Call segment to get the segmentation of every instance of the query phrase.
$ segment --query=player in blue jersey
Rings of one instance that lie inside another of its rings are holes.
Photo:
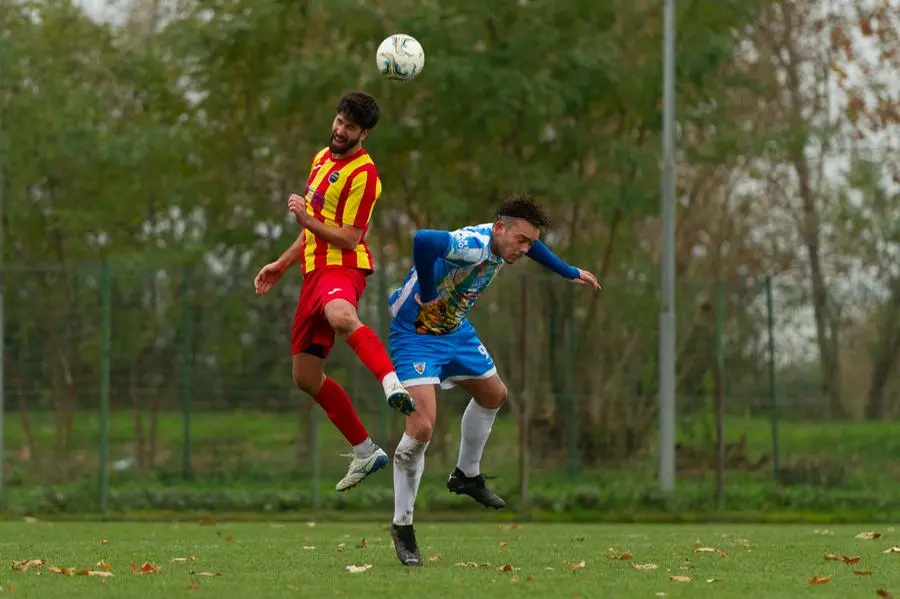
[[[484,506],[498,509],[505,506],[504,500],[487,488],[480,470],[480,462],[495,416],[507,398],[507,388],[499,377],[493,361],[467,316],[480,295],[487,289],[504,264],[511,264],[526,256],[572,282],[601,289],[593,273],[565,264],[539,240],[541,231],[549,225],[549,218],[530,195],[518,195],[506,199],[501,205],[493,222],[450,231],[420,230],[415,234],[413,246],[413,265],[402,284],[389,298],[391,318],[389,341],[391,358],[402,384],[414,398],[417,410],[407,417],[405,432],[395,450],[393,464],[395,510],[391,530],[397,556],[404,565],[421,565],[421,558],[413,527],[414,502],[424,468],[424,454],[430,441],[436,417],[436,386],[446,389],[458,385],[472,396],[462,418],[460,448],[457,466],[447,481],[447,488],[454,493],[468,495]]]

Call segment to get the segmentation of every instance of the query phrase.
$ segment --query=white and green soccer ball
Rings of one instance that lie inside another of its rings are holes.
[[[411,81],[423,71],[425,60],[424,51],[420,43],[413,37],[406,34],[398,33],[389,36],[382,41],[376,52],[376,61],[382,76],[388,79],[406,81]]]

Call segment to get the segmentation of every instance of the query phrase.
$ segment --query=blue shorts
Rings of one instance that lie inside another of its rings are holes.
[[[467,321],[456,330],[444,335],[420,334],[400,326],[392,320],[389,335],[390,356],[397,374],[402,384],[407,387],[419,385],[439,385],[444,389],[451,389],[458,381],[486,379],[496,374],[496,367],[489,353],[479,338],[473,326]]]

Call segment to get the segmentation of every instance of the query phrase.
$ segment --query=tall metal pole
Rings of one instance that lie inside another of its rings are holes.
[[[662,491],[671,491],[675,484],[675,350],[676,346],[675,291],[675,135],[674,127],[675,93],[675,0],[664,0],[663,99],[663,143],[661,209],[662,242],[660,260],[661,266],[659,360],[659,482]]]
[[[3,130],[2,118],[0,118],[0,512],[4,506],[4,483],[5,461],[4,442],[5,380],[4,376],[5,354],[5,316],[4,312],[5,302],[4,290],[5,286],[5,279],[3,253],[4,249],[4,204],[5,182],[6,140]]]

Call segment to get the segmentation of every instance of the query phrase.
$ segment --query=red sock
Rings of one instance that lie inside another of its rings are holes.
[[[375,376],[380,383],[387,374],[395,370],[392,362],[383,344],[375,332],[369,327],[364,325],[355,331],[348,337],[347,342],[362,362]]]
[[[342,434],[350,444],[355,446],[364,441],[369,436],[364,426],[360,420],[347,392],[335,381],[327,376],[320,390],[314,399],[323,408],[329,419]]]

